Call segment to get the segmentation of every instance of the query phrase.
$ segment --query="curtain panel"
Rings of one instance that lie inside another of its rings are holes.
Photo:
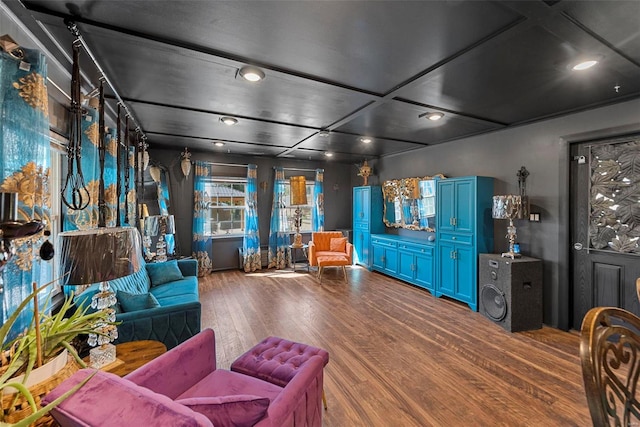
[[[50,228],[50,192],[49,188],[50,156],[46,58],[38,50],[22,49],[23,57],[19,58],[0,50],[0,155],[0,191],[18,193],[18,212],[20,221],[41,220],[46,222],[46,227]],[[42,232],[32,236],[14,240],[15,254],[2,270],[3,288],[1,299],[0,317],[3,324],[16,308],[32,292],[32,281],[41,285],[52,280],[52,264],[41,260],[37,254],[45,238]],[[33,318],[33,305],[22,312],[9,334],[10,339],[29,326]],[[40,301],[45,301],[52,288],[41,292]]]
[[[169,193],[167,179],[167,175],[165,171],[161,169],[160,181],[157,185],[157,192],[159,208],[160,215],[169,215]],[[166,234],[164,238],[165,238],[167,254],[175,254],[175,238],[174,234]]]
[[[312,231],[317,232],[324,231],[324,205],[323,182],[324,169],[316,169],[315,174],[315,179],[313,196],[312,217]]]
[[[288,223],[285,210],[286,206],[285,201],[285,182],[284,171],[282,167],[276,167],[275,169],[273,201],[270,224],[268,261],[268,268],[284,269],[287,265],[286,255],[290,240],[288,227]]]
[[[206,191],[206,182],[213,176],[212,165],[201,161],[195,161],[194,174],[194,197],[193,230],[192,255],[198,262],[198,275],[201,277],[211,273],[213,268],[212,263],[213,256],[212,249],[212,237],[205,234],[205,223],[208,217],[208,209],[210,198]]]
[[[243,266],[245,272],[250,272],[261,269],[261,260],[260,241],[258,224],[257,201],[257,166],[249,163],[247,173],[247,180],[245,210],[245,229],[243,239]]]

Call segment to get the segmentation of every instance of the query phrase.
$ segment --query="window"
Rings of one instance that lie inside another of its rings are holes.
[[[300,232],[312,232],[312,211],[313,203],[314,181],[306,181],[306,186],[307,204],[299,206],[302,212],[302,223],[300,227]],[[289,181],[285,180],[285,201],[286,207],[284,210],[286,213],[288,231],[295,231],[295,224],[294,222],[296,206],[290,206],[290,188]]]
[[[246,179],[234,178],[213,178],[206,185],[205,189],[208,205],[207,213],[208,217],[205,222],[205,234],[213,236],[222,236],[243,235],[245,226],[245,207]]]

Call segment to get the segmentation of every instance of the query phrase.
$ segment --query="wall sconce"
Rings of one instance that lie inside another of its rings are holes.
[[[160,183],[161,179],[161,169],[159,166],[153,165],[149,167],[149,173],[152,179],[155,183]]]
[[[184,152],[181,153],[181,168],[185,178],[189,176],[191,168],[191,163],[190,159],[191,157],[191,153],[189,153],[187,148],[185,146]]]
[[[333,186],[333,190],[337,192],[338,190],[339,192],[339,184],[337,183],[336,182]]]
[[[267,181],[261,181],[259,184],[260,189],[264,192],[266,192],[268,185]]]

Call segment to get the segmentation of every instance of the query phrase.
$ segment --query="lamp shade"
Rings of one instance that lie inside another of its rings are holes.
[[[299,205],[307,205],[306,190],[306,181],[304,176],[295,176],[290,178],[290,205],[294,206]]]
[[[143,234],[146,236],[156,236],[162,234],[175,234],[175,221],[173,215],[154,215],[152,216],[148,216],[144,218],[144,223]]]
[[[518,195],[497,195],[493,196],[492,217],[495,219],[514,219],[522,216],[522,196]]]
[[[61,256],[60,272],[63,276],[62,285],[82,285],[112,280],[132,274],[140,270],[144,264],[141,249],[141,239],[138,230],[132,227],[105,227],[88,230],[80,230],[63,232],[58,235],[58,252]]]

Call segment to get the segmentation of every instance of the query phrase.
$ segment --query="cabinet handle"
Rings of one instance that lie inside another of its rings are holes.
[[[457,239],[454,235],[452,238],[452,240],[456,240]]]
[[[453,259],[457,259],[457,251],[453,251]]]
[[[381,262],[385,262],[385,258],[383,255],[381,258]]]
[[[454,217],[452,219],[452,224],[453,226],[457,226],[457,219],[458,218]]]
[[[452,226],[454,225],[453,221],[453,217],[450,217],[449,225],[450,224]]]
[[[361,218],[365,215],[364,214],[363,212],[360,212],[359,215]]]

